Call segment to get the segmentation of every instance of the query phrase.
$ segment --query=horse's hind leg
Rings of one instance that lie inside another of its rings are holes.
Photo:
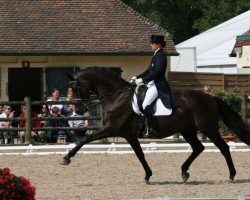
[[[231,180],[229,181],[234,181],[234,178],[236,174],[235,166],[234,166],[231,155],[229,148],[229,147],[225,141],[223,140],[218,131],[217,130],[216,136],[214,133],[211,137],[210,134],[207,135],[210,139],[219,149],[222,154],[225,158],[229,169],[230,175],[229,179]]]
[[[149,180],[152,175],[152,172],[146,160],[145,161],[145,157],[140,144],[137,138],[133,136],[129,137],[126,137],[126,139],[133,149],[138,158],[143,166],[146,175],[145,176],[145,180],[147,184],[149,184]]]
[[[186,141],[190,144],[193,150],[193,151],[186,161],[184,163],[181,168],[182,170],[182,176],[183,182],[185,182],[187,181],[189,177],[189,173],[187,172],[189,168],[192,163],[205,148],[199,140],[197,136],[197,131],[195,130],[191,131],[186,131],[181,133]]]

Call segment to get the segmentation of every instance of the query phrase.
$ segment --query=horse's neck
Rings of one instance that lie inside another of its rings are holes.
[[[112,80],[104,81],[103,80],[98,83],[96,83],[95,89],[99,96],[102,96],[111,95],[115,93],[119,90],[127,86],[126,85],[126,84],[119,82],[113,82]]]
[[[124,86],[120,84],[119,85],[109,84],[108,84],[101,83],[97,85],[95,89],[98,94],[100,97],[114,94],[115,93],[119,90],[126,86]]]

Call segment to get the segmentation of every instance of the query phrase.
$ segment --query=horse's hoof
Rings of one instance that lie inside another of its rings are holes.
[[[150,185],[149,178],[150,180],[150,176],[146,176],[144,179],[146,184],[149,185]]]
[[[69,165],[71,161],[69,158],[63,158],[62,162],[60,162],[60,165]]]
[[[146,185],[150,185],[152,184],[148,181],[150,180],[145,180]]]
[[[186,183],[190,176],[188,172],[182,172],[182,178],[184,183]]]
[[[232,183],[236,182],[234,180],[234,176],[230,176],[229,178],[229,182]]]

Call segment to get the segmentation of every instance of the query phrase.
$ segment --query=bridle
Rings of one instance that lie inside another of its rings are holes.
[[[81,101],[81,106],[83,110],[87,110],[87,111],[92,108],[95,107],[100,104],[108,100],[112,99],[117,96],[123,93],[130,91],[134,91],[136,89],[132,86],[134,85],[129,85],[122,88],[116,91],[100,97],[95,99],[91,99],[89,96],[89,98],[85,98],[81,92],[81,84],[79,80],[75,79],[74,81],[70,81],[69,84],[73,85],[77,92],[77,95],[80,97]],[[94,104],[91,105],[91,102],[95,100],[98,100],[98,102]]]
[[[89,107],[92,108],[108,100],[112,99],[117,96],[121,94],[129,91],[133,91],[135,89],[130,85],[128,86],[127,86],[121,89],[107,95],[102,96],[97,99],[92,99],[95,100],[99,100],[99,102],[94,104]]]
[[[81,98],[76,100],[78,101],[77,105],[79,106],[84,110],[89,110],[89,101],[90,103],[89,99],[83,97],[82,93],[80,91],[81,88],[80,81],[77,79],[74,80],[69,82],[69,84],[72,88],[76,90],[78,98],[79,97]]]

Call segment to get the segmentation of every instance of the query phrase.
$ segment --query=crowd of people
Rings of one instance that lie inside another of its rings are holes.
[[[86,133],[86,130],[79,130],[73,131],[60,129],[60,127],[85,127],[89,125],[88,120],[84,120],[84,118],[81,120],[66,120],[62,118],[61,119],[51,120],[32,120],[31,124],[31,128],[51,127],[56,129],[37,131],[31,131],[30,136],[34,142],[43,143],[57,143],[59,138],[64,138],[66,142],[72,142],[79,143]],[[56,104],[42,105],[38,112],[31,111],[31,117],[69,117],[84,117],[88,116],[88,113],[83,114],[75,105],[71,104]],[[14,121],[10,121],[0,120],[0,144],[8,144],[13,143],[16,138],[19,144],[25,143],[26,131],[14,131],[10,129],[13,127],[18,127],[22,128],[25,127],[25,120],[18,120],[18,124],[14,124]],[[21,104],[20,110],[20,114],[15,117],[15,113],[10,105],[4,105],[0,107],[0,118],[8,118],[19,117],[20,119],[25,117],[26,106]],[[46,101],[61,101],[59,89],[54,88],[52,92],[51,97]],[[68,88],[67,94],[66,101],[71,101],[74,99],[74,95],[72,89]],[[5,130],[1,131],[1,128],[9,128],[9,130]]]

